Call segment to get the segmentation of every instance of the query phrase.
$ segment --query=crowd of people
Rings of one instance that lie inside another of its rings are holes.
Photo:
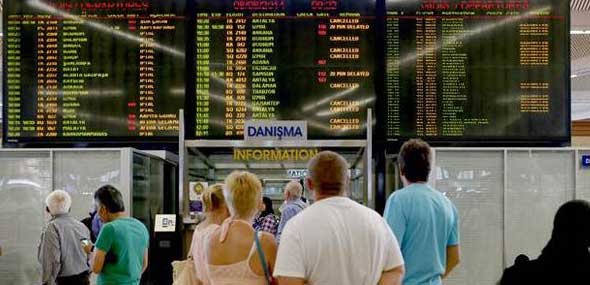
[[[215,185],[204,192],[204,207],[207,218],[194,232],[190,254],[194,264],[195,274],[199,284],[287,284],[347,284],[439,284],[459,262],[458,213],[449,199],[426,185],[430,169],[430,147],[422,141],[414,140],[405,144],[400,153],[400,163],[406,188],[395,193],[388,201],[385,217],[347,197],[349,181],[349,165],[343,157],[333,152],[321,152],[308,163],[309,176],[305,182],[314,202],[310,207],[301,199],[303,187],[298,181],[291,181],[285,188],[280,221],[274,218],[271,201],[262,196],[262,185],[256,175],[242,171],[237,171],[228,176],[223,185]]]
[[[206,219],[196,226],[188,256],[192,266],[188,267],[196,281],[190,284],[233,285],[301,285],[305,284],[372,285],[440,285],[460,262],[459,219],[457,209],[447,197],[427,184],[431,168],[431,151],[428,144],[420,140],[410,140],[402,146],[398,159],[404,188],[389,196],[383,216],[347,197],[350,167],[341,155],[329,151],[321,152],[310,160],[305,185],[310,193],[311,205],[302,199],[304,186],[297,180],[286,184],[280,218],[275,215],[271,200],[263,196],[261,180],[254,174],[244,171],[235,171],[226,178],[223,184],[214,184],[204,191],[202,197]],[[145,226],[137,220],[126,215],[121,193],[112,186],[103,186],[94,195],[96,208],[91,217],[82,223],[70,216],[71,199],[66,191],[54,191],[46,199],[47,211],[52,217],[41,238],[39,250],[43,284],[89,284],[89,272],[96,273],[98,285],[137,285],[148,264],[149,235]],[[571,201],[562,206],[556,214],[552,237],[538,259],[532,260],[521,254],[514,265],[506,269],[499,283],[503,285],[522,284],[581,284],[590,279],[590,203],[583,201]]]

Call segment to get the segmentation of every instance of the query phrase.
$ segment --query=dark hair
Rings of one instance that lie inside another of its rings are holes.
[[[110,213],[116,213],[125,211],[125,208],[122,196],[119,190],[117,190],[114,186],[110,185],[106,185],[101,187],[96,191],[94,195],[94,199],[101,205],[105,207]]]
[[[543,255],[553,257],[557,255],[562,256],[569,254],[574,254],[577,252],[588,254],[588,248],[590,245],[590,203],[582,200],[574,200],[566,203],[560,207],[555,216],[553,229],[551,239],[548,244],[543,250]]]
[[[259,216],[264,217],[270,214],[274,214],[273,204],[271,199],[267,197],[263,197],[263,202],[265,205],[265,209],[261,214],[261,215]]]
[[[408,181],[413,182],[427,182],[431,169],[431,150],[429,144],[419,139],[412,139],[403,144],[400,151],[398,159],[401,172]]]

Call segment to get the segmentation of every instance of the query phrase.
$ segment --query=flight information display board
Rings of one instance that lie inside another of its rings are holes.
[[[306,120],[309,139],[365,139],[368,108],[375,109],[377,127],[375,140],[396,142],[415,137],[444,142],[565,142],[570,140],[569,9],[568,1],[548,0],[420,0],[416,1],[350,0],[33,0],[4,2],[3,49],[3,140],[8,143],[47,142],[175,142],[178,137],[178,110],[185,109],[186,138],[191,139],[243,139],[246,120]]]
[[[185,88],[186,0],[173,0],[145,1],[135,0],[75,1],[4,1],[4,90],[4,129],[6,142],[98,141],[153,140],[176,141],[178,134],[178,110],[184,107],[185,99]]]
[[[258,1],[236,0],[193,0],[195,46],[193,54],[195,73],[193,95],[186,94],[195,101],[189,103],[193,112],[194,128],[191,132],[197,139],[243,139],[245,120],[307,120],[309,138],[364,138],[366,131],[367,108],[374,106],[375,98],[374,74],[375,52],[375,17],[376,9],[374,0],[262,0]]]
[[[484,143],[488,141],[569,141],[570,132],[569,73],[569,2],[558,0],[505,0],[500,1],[466,0],[426,0],[422,1],[386,1],[386,68],[384,105],[386,109],[381,117],[386,124],[386,138],[392,141],[403,140],[410,137],[421,137],[434,141],[478,141]]]

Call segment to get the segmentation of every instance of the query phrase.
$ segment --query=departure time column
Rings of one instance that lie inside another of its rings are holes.
[[[8,103],[6,107],[8,111],[8,128],[7,133],[8,137],[21,137],[21,131],[35,131],[34,124],[30,125],[24,124],[21,115],[21,94],[22,96],[21,77],[22,73],[21,66],[21,36],[22,24],[20,19],[18,19],[18,15],[11,15],[8,19],[8,24],[7,28],[8,32],[6,36],[8,57],[7,58],[8,73],[7,75]]]
[[[208,13],[197,13],[196,36],[196,104],[195,108],[196,112],[195,133],[196,137],[205,137],[209,136],[210,110],[210,104],[209,97],[211,72],[210,71],[210,57],[211,21],[208,17]]]

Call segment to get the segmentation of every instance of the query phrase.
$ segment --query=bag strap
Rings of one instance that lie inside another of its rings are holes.
[[[263,268],[264,270],[265,277],[268,285],[270,285],[270,278],[271,278],[268,267],[262,248],[259,238],[259,233],[258,229],[255,233],[255,241],[257,249],[258,254]]]

